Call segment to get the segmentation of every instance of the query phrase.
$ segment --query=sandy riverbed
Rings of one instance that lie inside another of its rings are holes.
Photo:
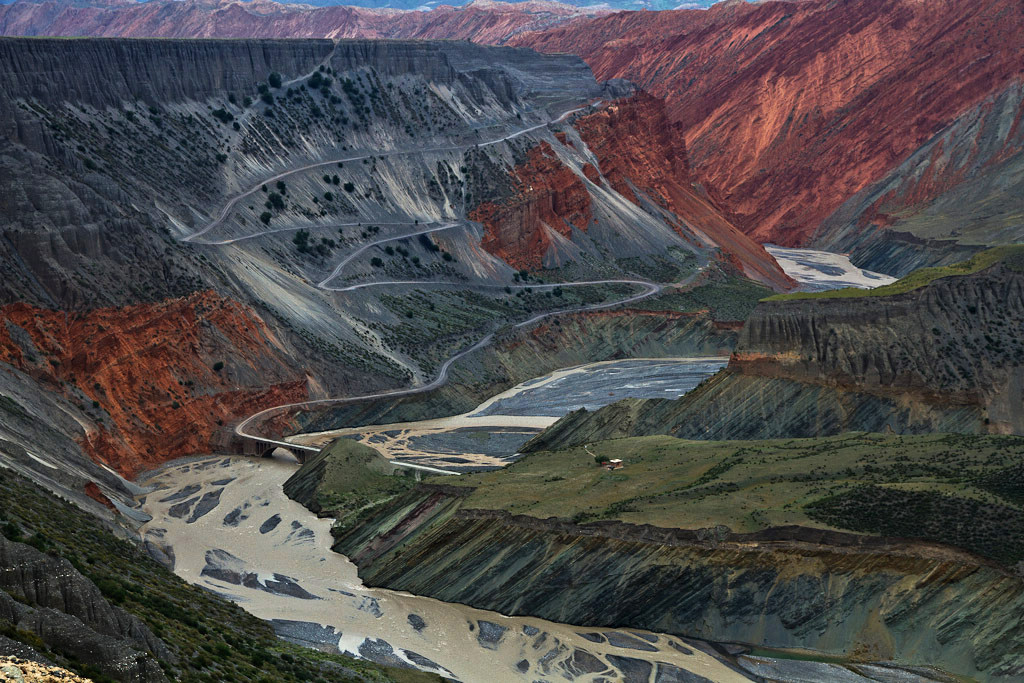
[[[274,622],[279,633],[298,642],[357,654],[369,659],[436,671],[462,681],[594,681],[600,679],[649,681],[659,670],[666,680],[691,680],[682,674],[688,671],[715,681],[747,680],[695,644],[675,637],[636,631],[576,627],[530,618],[509,618],[493,613],[406,594],[363,587],[351,562],[330,550],[330,520],[321,520],[283,494],[281,484],[298,466],[286,460],[220,456],[169,464],[141,483],[154,488],[142,498],[144,510],[154,518],[141,529],[144,538],[174,559],[174,571],[187,581],[204,586],[236,602],[255,615]]]
[[[386,457],[451,469],[503,466],[515,458],[518,447],[565,414],[582,407],[592,410],[625,398],[677,398],[725,365],[728,359],[715,357],[617,360],[588,364],[556,371],[520,384],[485,401],[472,410],[459,415],[430,420],[359,427],[296,435],[288,440],[301,444],[322,446],[339,437],[353,438],[376,449]]]

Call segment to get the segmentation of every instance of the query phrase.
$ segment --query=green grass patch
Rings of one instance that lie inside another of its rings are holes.
[[[703,528],[725,525],[740,533],[787,525],[840,529],[870,534],[903,536],[951,544],[1001,562],[1012,563],[1024,558],[1024,503],[1020,494],[1017,469],[1024,458],[1024,438],[1011,436],[933,434],[917,436],[850,433],[826,438],[714,442],[681,440],[666,435],[602,441],[580,448],[530,454],[503,470],[446,479],[445,484],[475,487],[464,508],[499,509],[540,518],[556,517],[580,522],[607,519],[672,528]],[[869,490],[878,493],[870,515],[858,515],[856,502]],[[610,471],[595,465],[593,454],[624,460],[624,469]]]
[[[737,277],[728,277],[722,280],[709,283],[690,289],[675,289],[667,288],[662,294],[636,302],[630,307],[641,310],[666,311],[691,313],[705,310],[709,311],[713,319],[721,321],[737,321],[746,320],[760,300],[771,294],[772,290],[751,280]]]

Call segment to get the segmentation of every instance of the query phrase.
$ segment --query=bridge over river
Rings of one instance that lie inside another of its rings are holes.
[[[303,463],[330,446],[330,442],[322,448],[238,432],[237,425],[226,425],[217,431],[211,439],[211,446],[214,452],[260,457],[269,457],[278,449],[284,450],[293,456],[299,463]],[[393,465],[415,471],[418,479],[422,476],[435,475],[456,475],[460,473],[447,470],[395,460],[390,460]]]

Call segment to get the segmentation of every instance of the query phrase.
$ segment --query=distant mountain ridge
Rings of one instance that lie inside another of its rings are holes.
[[[430,12],[334,5],[318,7],[261,0],[242,2],[234,0],[154,0],[150,2],[121,2],[73,3],[50,0],[39,2],[20,0],[12,4],[0,6],[0,33],[5,35],[42,36],[147,37],[185,38],[421,38],[465,39],[483,43],[502,44],[510,37],[526,30],[543,30],[574,19],[594,15],[605,10],[583,10],[558,2],[538,1],[511,4],[477,1],[461,7],[441,6]]]
[[[758,241],[792,246],[809,244],[818,228],[850,198],[883,179],[939,135],[949,138],[903,171],[913,178],[934,158],[942,168],[953,154],[952,165],[932,182],[913,183],[889,176],[883,188],[872,189],[873,211],[861,211],[862,223],[842,236],[845,248],[860,247],[856,232],[880,232],[917,207],[963,205],[964,199],[990,192],[999,212],[1011,215],[1022,205],[1012,189],[1017,162],[999,168],[1014,151],[1021,120],[1020,98],[1013,94],[1024,79],[1024,8],[1014,0],[939,0],[925,3],[902,0],[868,0],[844,3],[808,2],[721,3],[704,12],[622,12],[515,36],[509,42],[547,52],[568,52],[584,57],[599,79],[625,78],[666,101],[672,118],[680,123],[695,177],[718,193],[716,198],[734,212],[733,222]],[[1010,243],[1024,239],[1024,221],[1017,219],[987,229],[992,242],[959,239],[964,244]],[[939,249],[932,256],[902,256],[898,267],[885,271],[902,275],[917,266],[963,257],[963,251]],[[956,225],[918,220],[915,225],[895,226],[927,238],[958,238]],[[885,267],[864,248],[854,262],[865,267]],[[975,173],[987,174],[986,187],[962,190]],[[976,163],[958,147],[982,149]],[[992,206],[976,206],[973,216],[991,215]],[[838,244],[835,234],[818,236],[821,244]],[[994,114],[969,113],[985,103]],[[987,116],[990,122],[978,127],[971,123]],[[944,132],[965,116],[957,131]],[[890,214],[892,220],[875,220],[880,213]]]

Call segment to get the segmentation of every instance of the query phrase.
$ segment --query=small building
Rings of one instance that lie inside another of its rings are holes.
[[[620,459],[612,459],[607,461],[606,466],[608,470],[615,470],[623,468],[623,461]]]

